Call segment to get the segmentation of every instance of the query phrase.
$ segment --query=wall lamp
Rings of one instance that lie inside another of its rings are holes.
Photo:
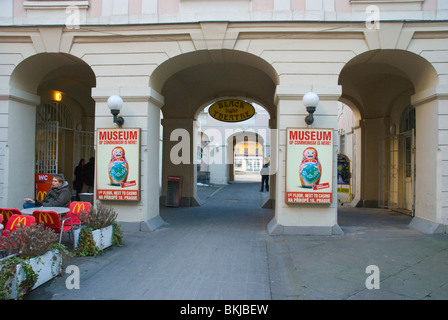
[[[305,106],[308,113],[309,114],[305,117],[305,121],[307,125],[311,125],[314,121],[313,115],[319,102],[319,98],[317,94],[313,92],[309,92],[304,95],[303,99],[303,103]]]
[[[113,116],[113,122],[117,124],[120,128],[124,123],[124,121],[123,117],[117,115],[119,114],[121,110],[123,105],[123,101],[121,97],[117,95],[113,95],[108,98],[107,103],[108,106]]]

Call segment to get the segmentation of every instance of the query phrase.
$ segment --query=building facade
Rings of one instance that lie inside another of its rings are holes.
[[[123,0],[44,1],[2,0],[0,6],[0,206],[20,207],[24,197],[34,194],[36,173],[64,173],[68,181],[72,179],[74,166],[80,159],[94,156],[97,149],[96,134],[99,128],[116,128],[106,101],[113,95],[120,95],[124,102],[121,114],[125,120],[123,128],[141,128],[139,201],[100,201],[112,205],[119,212],[119,220],[142,230],[153,230],[162,224],[158,204],[166,195],[168,176],[183,176],[182,204],[196,206],[197,156],[199,131],[198,117],[204,108],[219,99],[233,98],[252,101],[263,107],[269,115],[271,178],[270,200],[276,216],[266,227],[271,234],[336,234],[341,232],[337,222],[337,201],[327,204],[293,204],[285,202],[287,128],[331,128],[336,136],[341,134],[345,149],[349,144],[357,164],[353,172],[353,205],[362,206],[403,207],[414,214],[412,225],[425,232],[446,232],[448,221],[448,31],[448,2],[443,0],[181,0]],[[310,90],[320,98],[311,126],[304,122],[308,113],[301,100]],[[337,198],[337,157],[340,139],[334,139],[332,195]],[[341,124],[341,103],[351,110],[350,123]],[[174,153],[182,142],[182,153]]]

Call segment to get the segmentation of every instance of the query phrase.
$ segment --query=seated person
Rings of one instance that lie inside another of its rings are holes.
[[[28,198],[25,199],[25,203],[23,205],[24,208],[39,207],[68,207],[70,203],[71,199],[71,194],[68,187],[68,182],[66,182],[62,176],[58,175],[53,175],[52,187],[47,193],[42,201],[35,200]]]

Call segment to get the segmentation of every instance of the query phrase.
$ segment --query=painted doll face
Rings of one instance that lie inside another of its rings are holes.
[[[316,150],[313,148],[308,148],[304,150],[303,155],[304,160],[313,159],[317,159],[317,150]]]
[[[119,147],[112,150],[112,156],[115,158],[120,158],[124,157],[124,149]]]

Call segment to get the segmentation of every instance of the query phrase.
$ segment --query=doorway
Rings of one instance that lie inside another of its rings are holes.
[[[415,206],[415,180],[416,172],[415,149],[416,151],[415,140],[416,125],[415,116],[415,107],[409,106],[404,110],[400,126],[401,136],[402,136],[401,143],[401,166],[403,181],[402,180],[403,188],[403,192],[402,207],[409,212],[411,216],[414,216]]]

